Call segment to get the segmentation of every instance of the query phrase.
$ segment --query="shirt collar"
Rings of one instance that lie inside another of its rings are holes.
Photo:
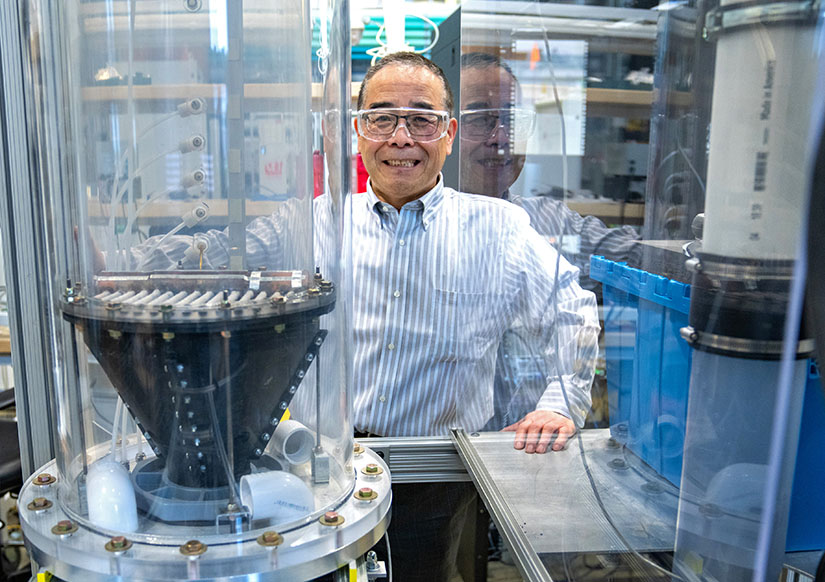
[[[401,209],[408,208],[414,210],[424,209],[421,215],[422,225],[426,230],[435,217],[435,214],[443,202],[444,196],[443,176],[439,174],[437,183],[433,188],[419,198],[404,205]],[[381,216],[385,211],[385,207],[387,204],[378,199],[372,188],[371,180],[367,180],[367,203],[369,208],[378,215]]]

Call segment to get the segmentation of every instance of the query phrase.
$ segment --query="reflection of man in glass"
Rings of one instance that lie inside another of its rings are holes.
[[[609,228],[595,216],[584,217],[571,210],[561,201],[548,196],[523,197],[509,190],[520,175],[525,164],[527,143],[537,122],[534,110],[519,107],[520,93],[519,83],[509,66],[495,55],[475,52],[463,55],[461,65],[460,166],[459,187],[461,191],[502,198],[524,208],[531,219],[531,226],[543,235],[554,238],[562,235],[575,237],[579,242],[579,250],[572,252],[561,249],[565,257],[581,270],[581,286],[592,291],[597,284],[588,278],[590,255],[602,255],[614,260],[629,260],[640,252],[637,232],[630,226]]]
[[[523,208],[530,215],[531,226],[542,235],[556,241],[562,236],[569,236],[579,243],[578,250],[562,249],[562,255],[579,268],[582,288],[593,290],[598,284],[588,278],[590,255],[597,254],[616,260],[636,259],[635,254],[639,253],[638,235],[632,227],[609,228],[598,218],[591,216],[583,217],[566,206],[563,201],[547,196],[523,197],[509,190],[521,173],[525,164],[527,143],[537,122],[534,110],[519,107],[520,95],[519,83],[509,66],[494,55],[483,53],[464,54],[461,63],[461,110],[459,127],[460,147],[459,190],[507,200]],[[554,374],[554,365],[539,341],[526,327],[517,322],[503,336],[498,352],[494,388],[494,415],[485,428],[489,430],[505,428],[515,431],[517,421],[534,408],[542,396],[547,379]],[[584,418],[574,414],[574,420],[581,426]]]

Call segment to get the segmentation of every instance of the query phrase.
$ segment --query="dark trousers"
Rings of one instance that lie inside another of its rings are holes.
[[[392,488],[393,495],[391,520],[388,532],[392,559],[392,574],[394,582],[448,582],[455,569],[456,556],[468,509],[477,494],[472,483],[466,482],[448,483],[433,483],[394,484]]]

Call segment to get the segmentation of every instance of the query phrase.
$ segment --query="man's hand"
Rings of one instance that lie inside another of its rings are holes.
[[[552,440],[552,450],[558,451],[563,449],[569,437],[575,434],[576,428],[572,420],[556,412],[537,410],[529,413],[519,421],[501,430],[506,431],[515,431],[514,448],[518,450],[524,449],[526,453],[545,453]]]

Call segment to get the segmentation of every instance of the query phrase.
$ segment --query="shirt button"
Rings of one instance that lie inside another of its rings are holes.
[[[404,239],[400,239],[398,244],[400,245],[398,246],[404,246],[406,244]]]
[[[388,350],[394,350],[395,346],[394,343],[389,343],[387,347]]]
[[[399,290],[395,290],[393,293],[393,297],[397,298],[401,296],[401,292]]]
[[[384,402],[386,402],[386,397],[383,395],[382,394],[379,398],[379,401],[383,403]]]

